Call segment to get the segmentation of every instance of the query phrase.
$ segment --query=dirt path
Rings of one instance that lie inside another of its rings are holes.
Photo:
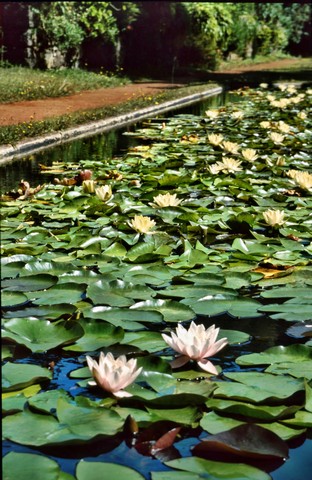
[[[0,126],[15,125],[19,123],[37,121],[65,114],[69,114],[77,111],[90,110],[102,107],[117,105],[138,97],[154,95],[165,89],[174,88],[184,85],[181,83],[158,83],[135,83],[119,87],[85,91],[64,97],[43,99],[39,100],[17,102],[0,105]],[[215,74],[239,74],[249,71],[266,71],[279,69],[294,65],[301,61],[296,59],[285,59],[277,61],[258,64],[230,70],[220,70]],[[213,73],[211,73],[211,79],[213,80]]]
[[[37,100],[16,102],[0,105],[0,126],[12,125],[24,122],[38,121],[53,117],[78,111],[90,110],[102,107],[117,105],[139,97],[150,96],[154,95],[165,89],[181,86],[180,84],[162,83],[136,83],[112,88],[103,88],[95,90],[84,91],[79,93],[67,96],[55,98],[50,98]]]

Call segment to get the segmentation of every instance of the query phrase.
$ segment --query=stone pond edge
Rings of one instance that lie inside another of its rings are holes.
[[[60,145],[75,140],[91,136],[141,121],[149,117],[175,109],[187,106],[195,103],[215,95],[222,93],[223,89],[220,85],[201,92],[177,99],[161,103],[125,114],[92,122],[58,132],[49,134],[19,142],[14,146],[10,144],[0,145],[0,165],[7,163],[42,150]]]

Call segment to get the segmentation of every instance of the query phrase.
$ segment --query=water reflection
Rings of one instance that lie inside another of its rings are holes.
[[[21,179],[29,182],[32,187],[41,184],[53,181],[54,174],[41,173],[40,165],[51,166],[54,162],[78,163],[88,160],[95,160],[105,162],[105,159],[117,155],[121,155],[129,148],[136,145],[140,142],[135,137],[123,135],[127,131],[133,131],[137,128],[142,127],[142,123],[138,124],[134,124],[107,132],[47,149],[21,159],[17,159],[0,167],[1,190],[1,194],[14,189],[16,190]],[[208,108],[216,108],[223,105],[229,101],[236,101],[240,98],[232,94],[224,92],[182,109],[176,109],[168,113],[164,114],[167,119],[175,114],[191,114],[203,116]]]

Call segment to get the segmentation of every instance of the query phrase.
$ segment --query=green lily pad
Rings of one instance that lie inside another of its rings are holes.
[[[22,304],[27,302],[28,300],[27,296],[25,294],[18,292],[6,291],[2,291],[1,294],[1,302],[2,306],[7,308],[10,307],[14,307]]]
[[[258,403],[266,401],[270,403],[279,399],[283,399],[284,401],[292,395],[299,391],[304,390],[304,384],[303,380],[295,380],[292,378],[281,376],[271,375],[267,373],[253,372],[229,372],[224,375],[233,381],[231,382],[223,382],[219,384],[214,394],[215,397],[227,398],[227,399],[234,398],[241,401],[246,401],[252,403]]]
[[[216,412],[212,411],[203,415],[199,425],[206,431],[211,434],[216,434],[228,430],[244,423],[242,420],[237,420],[233,418],[218,415]],[[273,422],[271,423],[257,423],[257,425],[261,426],[275,433],[281,438],[286,441],[297,437],[304,433],[306,429],[296,429],[290,428],[278,422]]]
[[[94,320],[90,322],[80,321],[80,325],[83,329],[84,333],[80,338],[76,340],[75,344],[64,347],[64,350],[77,351],[79,352],[92,351],[109,346],[110,346],[123,340],[124,334],[124,330],[120,327],[115,327],[108,323]]]
[[[52,373],[46,368],[41,367],[37,365],[23,364],[15,364],[8,362],[2,367],[2,387],[4,391],[9,391],[21,389],[33,384],[50,380],[52,377]]]
[[[83,335],[83,329],[79,324],[71,322],[57,322],[57,324],[52,323],[48,320],[39,319],[35,317],[29,317],[27,318],[13,318],[4,322],[4,327],[2,331],[3,338],[7,338],[24,345],[33,352],[43,352],[64,344],[66,343],[73,342]]]
[[[149,299],[156,294],[148,287],[125,282],[121,280],[115,281],[108,283],[101,280],[88,287],[87,292],[88,297],[90,298],[95,305],[107,305],[117,307],[126,307],[130,306],[134,303],[134,299],[141,300]]]
[[[74,283],[68,283],[66,284],[58,284],[53,286],[45,291],[41,291],[28,293],[28,298],[36,305],[52,305],[56,304],[65,303],[73,304],[81,300],[82,296],[85,291],[85,285],[78,285]]]
[[[108,462],[90,462],[83,460],[77,464],[76,472],[76,476],[77,480],[97,480],[100,478],[124,478],[128,480],[144,480],[143,476],[132,468]]]
[[[298,345],[282,346],[271,347],[263,352],[244,355],[240,356],[236,358],[236,363],[243,366],[277,364],[285,362],[290,362],[299,363],[305,361],[310,361],[312,358],[312,349],[304,345]]]
[[[15,480],[18,478],[31,478],[34,480],[39,480],[43,478],[46,480],[74,480],[73,476],[62,471],[61,470],[57,462],[45,456],[30,453],[10,452],[3,459],[3,472],[5,480]]]
[[[208,475],[217,479],[240,480],[270,480],[271,476],[261,470],[246,464],[238,463],[232,463],[220,462],[193,457],[185,457],[179,459],[170,461],[165,463],[168,467],[176,469],[183,472],[189,472],[196,475],[197,474],[201,476],[198,478],[204,478]]]
[[[48,274],[40,274],[32,276],[28,276],[27,279],[25,277],[21,277],[10,279],[4,280],[1,287],[6,289],[6,291],[28,292],[47,289],[56,284],[58,279],[57,276],[53,276]]]
[[[175,301],[167,300],[148,300],[143,302],[139,302],[135,304],[130,307],[132,309],[136,309],[149,311],[150,310],[154,310],[162,314],[165,321],[168,322],[174,322],[185,321],[190,320],[194,318],[194,313],[192,309],[187,306]]]

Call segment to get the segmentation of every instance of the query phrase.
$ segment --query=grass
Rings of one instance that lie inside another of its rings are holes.
[[[115,75],[111,75],[103,72],[98,73],[90,72],[80,69],[65,69],[49,71],[43,71],[17,66],[13,66],[6,68],[0,67],[0,103],[5,103],[26,100],[32,100],[53,97],[59,97],[79,92],[85,90],[89,90],[117,86],[131,82],[128,78]]]

